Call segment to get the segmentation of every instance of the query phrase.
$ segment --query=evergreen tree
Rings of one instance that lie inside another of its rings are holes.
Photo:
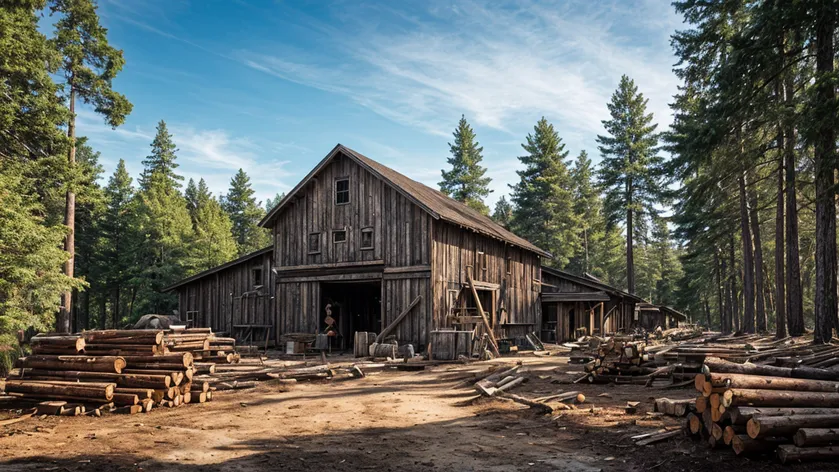
[[[489,210],[483,200],[492,192],[488,187],[491,179],[484,176],[487,169],[481,166],[483,148],[477,143],[475,134],[463,115],[454,133],[454,143],[449,143],[451,157],[446,160],[451,166],[451,171],[441,170],[443,180],[439,184],[442,192],[484,214],[488,214]]]
[[[76,162],[76,139],[75,108],[77,99],[87,104],[92,104],[96,112],[102,115],[107,123],[114,127],[121,125],[132,108],[131,103],[122,95],[112,89],[112,81],[121,70],[124,64],[123,52],[110,46],[107,40],[107,29],[100,25],[97,13],[97,6],[93,0],[51,0],[50,14],[60,16],[55,25],[55,35],[51,42],[63,59],[61,69],[65,82],[64,90],[69,106],[70,115],[67,130],[69,140],[68,165],[72,177]],[[64,266],[64,273],[70,277],[74,277],[75,245],[75,211],[78,183],[76,178],[70,177],[66,187],[65,225],[69,228],[65,238],[64,248],[70,255]],[[72,301],[71,293],[67,292],[62,295],[62,306],[57,315],[57,331],[67,333],[70,329],[70,317]]]
[[[180,165],[176,162],[176,154],[178,150],[172,139],[172,135],[168,131],[165,121],[160,120],[156,128],[156,134],[151,146],[152,150],[150,155],[142,161],[145,168],[140,180],[140,188],[144,190],[149,189],[149,181],[152,174],[159,174],[159,176],[167,180],[167,185],[176,189],[180,188],[183,177],[175,173],[175,169]]]
[[[512,221],[514,211],[512,206],[509,201],[507,201],[505,196],[502,196],[496,203],[492,217],[494,221],[506,229],[510,229],[510,225]]]
[[[552,125],[543,117],[534,127],[534,132],[527,136],[527,143],[521,145],[528,154],[518,158],[526,168],[517,172],[520,178],[519,182],[512,186],[512,200],[516,208],[512,222],[512,226],[517,233],[553,255],[555,259],[544,263],[561,268],[565,266],[579,245],[576,232],[578,222],[573,210],[573,201],[572,184],[566,161],[568,154],[562,141]]]
[[[141,190],[138,195],[138,227],[143,236],[138,254],[141,271],[135,279],[142,296],[140,300],[142,312],[168,314],[178,305],[174,294],[162,293],[162,289],[182,278],[191,270],[190,255],[194,249],[194,235],[192,219],[187,206],[187,201],[178,191],[180,176],[175,174],[176,161],[175,146],[162,120],[152,146],[152,153],[146,161]]]
[[[193,217],[195,236],[194,250],[192,252],[192,272],[199,272],[230,261],[236,258],[237,252],[237,246],[232,234],[232,222],[217,200],[208,194],[209,198],[201,199]]]
[[[626,226],[626,244],[627,287],[631,293],[635,293],[634,243],[637,237],[644,234],[643,218],[656,214],[655,204],[662,193],[662,186],[659,173],[662,160],[657,154],[658,137],[655,132],[657,125],[652,123],[653,115],[646,112],[647,100],[639,93],[634,81],[624,75],[608,106],[612,118],[602,122],[609,136],[597,136],[602,159],[598,175],[605,190],[604,212],[609,222],[624,221]]]
[[[264,205],[266,210],[264,211],[269,212],[280,203],[285,196],[285,192],[279,192],[272,198],[267,199]]]
[[[104,268],[104,282],[107,286],[111,307],[110,311],[112,320],[111,327],[118,328],[126,316],[123,295],[128,287],[130,281],[138,271],[135,262],[138,256],[137,240],[140,236],[136,231],[138,223],[135,214],[137,204],[131,178],[126,169],[124,160],[121,159],[104,190],[107,204],[101,223],[102,247],[102,264]],[[99,327],[104,329],[107,325],[107,320],[103,316],[99,321]]]
[[[241,168],[236,175],[232,178],[229,191],[222,201],[222,206],[228,214],[233,225],[233,235],[237,245],[239,256],[264,248],[270,244],[270,234],[265,230],[257,225],[265,214],[265,210],[255,198],[254,191],[251,187],[250,178]]]

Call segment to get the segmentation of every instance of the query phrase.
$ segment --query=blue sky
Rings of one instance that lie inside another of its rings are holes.
[[[122,157],[134,177],[138,176],[159,119],[166,120],[179,148],[180,171],[188,178],[205,178],[214,194],[224,193],[234,172],[241,166],[249,173],[260,200],[291,188],[338,142],[434,187],[447,160],[450,135],[462,113],[473,126],[484,149],[484,163],[493,182],[489,204],[509,191],[507,184],[515,183],[521,144],[541,115],[552,121],[574,157],[584,148],[597,161],[596,135],[603,132],[599,121],[608,117],[607,103],[622,73],[634,78],[662,129],[672,121],[668,106],[677,86],[668,36],[682,24],[667,0],[561,1],[350,1],[100,0],[99,12],[112,44],[124,50],[127,64],[113,85],[133,102],[134,110],[124,125],[114,131],[89,109],[79,110],[78,133],[89,137],[109,175]]]

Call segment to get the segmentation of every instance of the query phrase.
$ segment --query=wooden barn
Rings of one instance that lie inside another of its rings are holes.
[[[431,330],[474,327],[477,304],[468,281],[471,276],[481,304],[498,336],[515,336],[537,331],[542,324],[540,298],[541,258],[551,255],[501,227],[486,216],[351,149],[338,145],[259,223],[272,231],[274,238],[273,250],[262,251],[193,277],[170,287],[178,291],[181,313],[190,313],[197,326],[210,326],[222,332],[246,324],[271,324],[273,340],[285,333],[313,333],[325,331],[327,310],[334,321],[336,347],[349,349],[356,331],[379,332],[407,310],[407,314],[393,333],[401,343],[412,343],[420,349],[429,341]],[[252,313],[229,302],[255,290],[265,303],[256,305],[260,313]],[[248,285],[256,259],[261,261],[263,284],[261,288]]]
[[[641,303],[638,307],[638,315],[639,325],[648,331],[652,331],[658,327],[665,329],[677,327],[679,322],[686,321],[687,317],[676,310],[666,306],[658,306],[648,303]]]
[[[560,270],[543,266],[541,301],[542,311],[541,340],[548,342],[564,342],[576,339],[580,328],[585,328],[585,334],[600,334],[630,330],[638,324],[636,309],[637,305],[645,301],[641,298],[614,288],[588,276],[579,276]]]

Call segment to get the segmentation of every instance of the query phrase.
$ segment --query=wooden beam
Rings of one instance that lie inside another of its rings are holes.
[[[466,276],[474,298],[484,326],[488,333],[490,343],[493,353],[496,357],[500,357],[500,354],[494,332],[489,323],[480,301],[480,300],[471,275],[468,270]]]
[[[308,271],[332,269],[354,268],[365,267],[370,267],[385,264],[384,260],[374,260],[370,261],[348,262],[332,263],[314,264],[291,266],[275,266],[274,270],[278,273],[298,271]]]
[[[376,343],[380,343],[388,333],[394,329],[411,311],[421,300],[423,296],[418,295],[409,305],[403,312],[398,315],[396,319],[383,329],[381,333],[377,337],[375,341]]]
[[[390,274],[412,272],[431,272],[431,265],[415,265],[413,266],[391,267],[384,268],[383,272],[386,274]]]

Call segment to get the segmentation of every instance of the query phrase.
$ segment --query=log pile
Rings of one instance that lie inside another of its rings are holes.
[[[650,386],[670,386],[675,381],[681,381],[693,378],[700,366],[696,364],[675,363],[671,364],[658,362],[657,353],[663,350],[668,346],[648,344],[645,340],[632,337],[612,337],[607,339],[589,338],[590,354],[586,356],[571,356],[585,362],[586,375],[579,378],[576,382],[585,381],[597,383],[638,384]]]
[[[826,460],[839,458],[839,448],[831,446],[839,443],[839,371],[809,366],[802,362],[775,359],[775,365],[730,362],[717,357],[707,357],[704,362],[703,371],[695,377],[694,387],[700,394],[695,401],[695,413],[688,414],[685,427],[690,433],[707,441],[710,447],[731,446],[737,455],[776,454],[782,463],[803,460]],[[815,352],[831,352],[833,347],[811,346]],[[803,357],[809,359],[812,353]]]
[[[7,394],[34,401],[43,400],[38,410],[62,415],[85,414],[100,414],[103,407],[108,411],[131,413],[148,412],[154,407],[173,407],[188,403],[202,403],[212,399],[212,390],[208,381],[194,381],[197,374],[212,375],[218,362],[229,363],[238,361],[233,338],[216,338],[209,328],[194,328],[165,333],[161,330],[94,330],[71,335],[63,334],[39,334],[32,338],[32,355],[19,359],[17,375],[6,380],[5,389]],[[203,362],[195,363],[196,357]]]

